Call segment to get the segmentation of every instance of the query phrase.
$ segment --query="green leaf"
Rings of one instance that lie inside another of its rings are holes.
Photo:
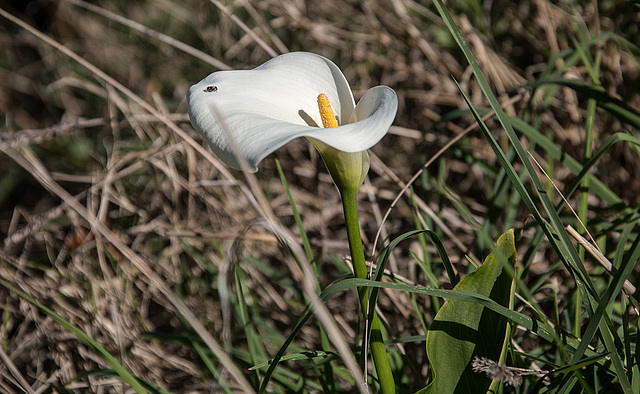
[[[538,87],[544,85],[555,85],[564,86],[574,90],[582,97],[586,97],[596,100],[600,107],[608,111],[615,116],[622,122],[628,124],[640,130],[640,114],[631,107],[622,101],[607,94],[601,86],[592,85],[582,81],[571,79],[563,79],[559,78],[557,79],[540,80],[521,86],[526,89]]]
[[[487,375],[472,372],[471,363],[474,356],[481,356],[497,361],[502,350],[507,324],[507,319],[493,311],[476,303],[450,299],[442,306],[429,328],[426,343],[427,354],[432,368],[432,380],[424,392],[443,394],[450,393],[475,392],[480,393],[486,391],[491,382]],[[454,291],[463,291],[476,293],[490,298],[505,307],[509,307],[510,291],[512,279],[507,269],[503,270],[504,264],[515,265],[516,255],[513,229],[501,235],[497,242],[497,248],[486,259],[483,265],[472,273],[467,275],[455,286]]]

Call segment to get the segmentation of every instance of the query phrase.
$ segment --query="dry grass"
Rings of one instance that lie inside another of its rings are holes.
[[[435,11],[414,1],[299,1],[173,2],[166,0],[103,3],[98,10],[80,1],[16,2],[0,7],[30,25],[24,28],[0,17],[0,238],[0,276],[56,312],[98,341],[134,374],[173,392],[217,392],[220,378],[210,375],[188,339],[210,333],[210,344],[247,349],[236,311],[225,310],[226,297],[236,297],[231,264],[241,265],[247,300],[271,357],[282,340],[269,327],[285,336],[304,306],[304,287],[291,254],[280,245],[273,233],[257,225],[265,214],[261,199],[241,173],[231,171],[207,150],[187,120],[185,94],[190,85],[218,68],[251,68],[284,51],[306,50],[332,58],[344,71],[357,98],[372,85],[387,84],[397,91],[401,105],[390,135],[372,150],[371,173],[359,198],[366,247],[371,248],[384,214],[402,187],[431,155],[473,123],[469,117],[439,121],[452,110],[467,108],[450,75],[454,76],[477,106],[487,102]],[[552,133],[555,144],[577,159],[582,158],[586,102],[569,89],[558,89],[548,104],[540,97],[520,96],[509,90],[531,80],[548,65],[549,55],[572,47],[571,37],[595,26],[605,32],[632,29],[639,15],[621,7],[597,14],[590,1],[573,9],[536,0],[515,4],[499,1],[479,15],[454,3],[449,6],[487,77],[509,113],[519,116],[532,107],[540,131]],[[94,351],[17,294],[0,287],[1,337],[0,391],[130,392],[111,375],[79,374],[108,366]],[[339,260],[348,254],[339,197],[318,155],[305,140],[291,143],[263,162],[257,180],[280,224],[299,237],[285,191],[275,170],[274,157],[280,159],[322,271],[320,282],[324,286],[346,271]],[[498,163],[481,134],[472,130],[429,168],[430,180],[440,180],[461,198],[480,222],[492,209],[493,169]],[[456,268],[465,273],[468,254],[478,262],[487,251],[476,247],[476,232],[432,182],[419,178],[416,185],[417,210],[440,232]],[[599,163],[595,172],[628,206],[640,204],[640,170],[637,150],[620,143]],[[606,42],[600,79],[608,93],[639,109],[637,61],[612,40]],[[379,302],[393,338],[425,334],[405,294],[389,292]],[[359,333],[356,297],[343,292],[326,303],[348,344],[354,344]],[[426,284],[426,278],[408,250],[425,253],[417,240],[395,254],[389,268],[412,282]],[[402,198],[382,227],[390,237],[417,227],[412,200]],[[420,388],[428,374],[423,341],[399,346],[414,374],[407,387]],[[603,113],[594,126],[596,143],[621,128],[620,123]],[[298,346],[321,349],[316,325],[308,324],[295,341]],[[544,247],[534,260],[531,283],[556,261]],[[557,285],[560,297],[569,293],[567,275],[560,270],[546,280]],[[574,178],[560,165],[551,178],[561,190]],[[563,75],[588,81],[587,70],[578,63]],[[514,214],[516,227],[524,227],[528,215],[521,206]],[[223,362],[219,371],[232,387],[240,388]],[[592,197],[592,216],[605,204]],[[54,46],[34,33],[40,32],[65,48]],[[427,310],[431,299],[417,300]],[[525,245],[531,235],[525,231],[521,242]],[[234,358],[241,369],[251,365]],[[536,155],[545,163],[544,151]]]

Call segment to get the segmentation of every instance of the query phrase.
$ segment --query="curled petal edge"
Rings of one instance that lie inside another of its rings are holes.
[[[305,136],[319,140],[336,149],[350,153],[362,151],[369,149],[379,142],[387,133],[395,118],[398,106],[397,96],[394,90],[386,86],[378,86],[368,90],[359,101],[351,116],[350,122],[332,129],[312,128]]]

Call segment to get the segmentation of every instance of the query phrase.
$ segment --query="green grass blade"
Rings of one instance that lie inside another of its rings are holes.
[[[598,106],[616,116],[620,121],[640,130],[640,114],[622,101],[607,94],[602,87],[592,85],[580,80],[572,79],[565,79],[560,78],[556,79],[537,80],[522,86],[524,88],[533,88],[545,85],[554,85],[567,87],[573,90],[581,96],[597,100]]]
[[[308,237],[304,228],[303,222],[296,205],[292,195],[287,181],[281,166],[279,160],[276,159],[275,161],[280,178],[288,198],[296,224],[298,228],[302,242],[303,247],[305,251],[307,259],[312,265],[313,269],[317,272],[315,261],[310,243]]]
[[[221,389],[227,394],[232,394],[233,390],[225,383],[221,373],[215,366],[213,362],[212,356],[207,347],[197,340],[193,340],[191,344],[198,355],[209,371],[216,380],[221,383]]]
[[[242,277],[243,272],[242,272],[237,264],[234,267],[234,276],[236,287],[236,301],[234,305],[247,341],[248,353],[250,358],[250,362],[253,363],[257,360],[266,359],[266,351],[262,345],[262,342],[260,336],[256,331],[250,318],[248,308],[245,302],[244,284],[247,283],[246,278]]]
[[[434,246],[436,247],[438,254],[441,259],[450,282],[454,287],[459,281],[452,264],[440,239],[436,233],[432,231],[427,231],[425,234],[428,236]]]
[[[627,257],[624,258],[607,290],[603,296],[599,305],[582,338],[582,342],[574,354],[574,362],[580,358],[595,335],[601,318],[605,311],[616,298],[626,280],[630,278],[632,272],[640,256],[640,233],[636,238],[629,252]],[[620,358],[617,351],[618,346],[614,343],[617,333],[612,330],[610,332],[600,324],[601,333],[611,355],[612,363],[625,392],[632,393],[630,383],[627,378],[626,371]],[[620,239],[620,245],[625,245],[628,237],[636,226],[638,222],[629,224],[624,230]]]
[[[465,55],[484,94],[495,113],[496,117],[503,127],[509,139],[526,169],[529,176],[550,220],[550,227],[546,224],[528,192],[518,177],[511,164],[506,160],[506,156],[489,131],[483,123],[481,118],[459,86],[459,88],[487,138],[490,142],[494,151],[498,157],[501,164],[507,171],[510,178],[529,209],[545,232],[550,243],[576,278],[579,284],[579,290],[585,292],[589,313],[594,309],[598,295],[574,247],[554,206],[550,200],[532,165],[526,152],[520,143],[510,122],[490,88],[472,53],[466,44],[452,18],[440,0],[435,0],[435,4],[454,38]]]
[[[95,369],[97,370],[84,371],[79,373],[75,376],[73,380],[77,380],[84,377],[93,376],[109,377],[112,378],[117,379],[121,378],[115,370],[111,369]],[[143,379],[139,379],[140,383],[145,387],[145,393],[172,394],[166,390],[165,390],[159,386],[148,381]]]
[[[569,199],[579,186],[581,182],[591,169],[597,162],[602,155],[613,145],[619,142],[628,142],[637,146],[640,146],[640,139],[634,137],[628,134],[620,133],[616,133],[605,140],[600,147],[586,163],[582,167],[582,168],[564,194],[565,198]]]
[[[562,332],[558,332],[549,325],[545,323],[521,313],[506,308],[487,297],[471,292],[439,289],[435,289],[414,285],[409,285],[401,283],[379,282],[362,279],[351,278],[341,280],[327,287],[322,296],[328,298],[338,293],[357,286],[370,287],[376,287],[432,296],[439,297],[445,299],[452,299],[477,303],[494,311],[552,343],[564,342],[568,346],[576,350],[580,342]],[[585,353],[588,357],[596,355],[596,353],[588,349]]]
[[[609,355],[607,354],[600,354],[594,356],[579,360],[568,365],[554,370],[549,373],[551,374],[555,374],[568,372],[580,369],[584,367],[599,362]]]
[[[579,174],[583,168],[582,164],[572,157],[564,153],[559,146],[555,145],[552,141],[532,126],[522,120],[515,117],[510,117],[510,120],[515,128],[526,136],[543,149],[555,159],[559,161],[569,169],[573,174]],[[591,180],[592,181],[591,188],[597,196],[603,199],[608,205],[617,205],[622,203],[622,200],[598,179],[594,176]]]
[[[556,246],[557,250],[564,254],[569,267],[573,269],[576,274],[576,280],[583,285],[578,287],[589,299],[590,303],[588,304],[592,309],[588,311],[591,316],[596,328],[600,328],[603,340],[608,351],[615,350],[614,341],[609,331],[612,326],[604,308],[600,309],[601,304],[597,293],[584,267],[580,262],[575,250],[569,240],[554,243],[548,234],[549,241]],[[495,141],[477,112],[473,107],[465,94],[461,91],[464,97],[486,136],[491,141],[492,147],[500,159],[500,161],[509,168],[509,172],[511,177],[519,182],[511,164],[506,161],[504,154]],[[630,390],[630,385],[622,367],[622,363],[617,354],[612,354],[612,361],[624,391]],[[551,220],[556,223],[554,227],[554,233],[558,235],[561,239],[563,234],[568,238],[565,229],[559,227],[561,223],[557,212],[551,206],[551,210],[547,209],[547,213],[551,214]],[[547,207],[550,202],[544,190],[539,186],[537,189],[539,195]],[[594,314],[594,310],[598,310],[599,314]]]
[[[323,359],[330,356],[335,359],[337,356],[335,353],[331,352],[320,351],[308,350],[310,351],[305,351],[291,354],[284,356],[280,359],[280,362],[313,359],[317,358],[319,359]],[[253,366],[248,369],[251,371],[261,369],[267,367],[271,361],[267,361]]]
[[[105,349],[101,345],[79,328],[67,321],[54,311],[43,305],[29,295],[0,278],[0,284],[15,293],[28,302],[36,307],[56,322],[61,325],[67,330],[73,333],[79,339],[99,353],[104,360],[112,367],[115,372],[123,381],[127,383],[135,390],[140,393],[146,393],[147,391],[143,384],[123,366]]]

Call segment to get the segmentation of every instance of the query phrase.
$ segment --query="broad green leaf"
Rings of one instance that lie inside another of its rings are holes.
[[[507,319],[493,311],[475,303],[449,299],[442,306],[429,328],[426,341],[427,354],[432,368],[432,381],[423,392],[440,394],[455,393],[484,393],[492,382],[485,374],[472,372],[471,363],[474,356],[481,356],[498,361],[502,348],[506,331]],[[489,297],[505,307],[509,307],[510,290],[512,279],[507,269],[503,270],[504,264],[515,265],[516,255],[513,230],[509,230],[498,239],[496,249],[485,260],[484,264],[474,272],[466,276],[455,286],[454,291],[472,292]]]

